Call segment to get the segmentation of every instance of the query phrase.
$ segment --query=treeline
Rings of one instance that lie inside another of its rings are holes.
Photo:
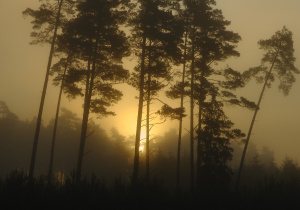
[[[128,137],[120,135],[117,129],[112,129],[109,133],[94,123],[90,122],[90,132],[92,132],[88,139],[83,172],[84,175],[88,180],[95,176],[109,186],[113,185],[117,179],[125,185],[130,184],[134,146],[134,136]],[[27,171],[29,159],[28,153],[30,153],[33,133],[36,119],[23,121],[19,120],[17,116],[9,110],[5,103],[1,101],[0,131],[1,177],[4,179],[10,176],[11,172],[16,170],[28,175]],[[266,147],[264,147],[260,150],[253,144],[251,144],[247,156],[244,175],[241,185],[247,189],[254,189],[266,184],[287,184],[296,187],[300,182],[300,167],[297,161],[287,157],[280,163],[276,165],[274,152]],[[73,178],[75,169],[78,144],[78,136],[80,133],[80,118],[74,113],[63,108],[59,120],[59,128],[57,132],[57,137],[56,154],[54,160],[54,174],[56,181],[63,185],[67,179]],[[151,144],[151,174],[155,179],[160,180],[162,185],[170,191],[175,190],[176,182],[176,154],[177,148],[174,144],[177,139],[176,129],[171,129],[162,135],[157,137]],[[38,153],[37,170],[37,176],[45,176],[47,173],[50,154],[51,134],[53,130],[54,119],[53,118],[47,126],[42,126],[40,145],[40,149]],[[187,133],[182,140],[182,189],[189,191],[189,173],[187,173],[189,166],[189,137]],[[237,143],[233,143],[233,159],[227,164],[233,171],[229,189],[233,189],[237,170],[239,165],[242,152],[242,145]],[[145,172],[145,151],[140,151],[141,155],[141,172]]]
[[[123,175],[123,166],[132,165],[133,170],[126,171],[134,185],[142,178],[149,181],[154,174],[155,162],[151,162],[158,158],[157,164],[163,163],[160,150],[153,154],[156,149],[151,143],[151,128],[157,124],[156,116],[179,121],[179,127],[176,131],[176,159],[176,173],[170,177],[176,177],[176,185],[178,189],[185,184],[185,180],[189,180],[190,190],[228,188],[232,179],[233,170],[229,167],[233,151],[231,142],[235,140],[244,143],[244,147],[237,175],[237,190],[253,125],[265,90],[278,78],[280,90],[287,96],[295,80],[295,74],[299,72],[294,63],[292,32],[285,27],[278,31],[270,38],[258,42],[260,48],[265,52],[260,65],[243,72],[235,70],[228,66],[222,69],[218,68],[218,63],[225,62],[228,58],[240,56],[237,47],[241,38],[239,34],[226,29],[231,24],[217,7],[214,0],[87,0],[77,1],[67,0],[45,1],[37,10],[28,8],[22,14],[32,17],[33,31],[31,35],[33,39],[32,44],[51,44],[51,48],[35,130],[28,177],[33,180],[35,167],[39,161],[36,157],[42,150],[40,136],[41,127],[43,108],[49,78],[52,76],[54,85],[60,86],[56,116],[54,120],[52,135],[49,127],[48,137],[52,136],[51,144],[44,146],[51,150],[48,173],[49,183],[53,174],[53,161],[59,153],[67,153],[56,149],[56,136],[63,125],[59,120],[60,102],[63,93],[71,99],[80,97],[83,101],[83,116],[80,122],[80,129],[71,133],[81,140],[71,145],[77,148],[76,157],[72,159],[72,166],[64,166],[75,169],[75,179],[78,184],[82,180],[83,170],[87,170],[94,162],[103,163],[110,159],[116,162],[109,167],[102,170],[102,174],[118,171]],[[93,122],[89,120],[90,112],[102,117],[116,114],[108,108],[121,100],[123,93],[113,85],[127,82],[138,90],[137,128],[132,151],[120,146],[121,151],[106,157],[106,152],[113,148],[119,148],[118,143],[125,141],[115,130],[111,137],[119,140],[109,141],[106,133],[99,128],[95,128]],[[246,136],[227,116],[224,110],[225,105],[241,106],[255,111],[246,140],[242,141]],[[248,100],[243,96],[237,96],[234,91],[245,86],[253,78],[263,85],[257,104]],[[189,149],[188,158],[184,155],[182,129],[182,120],[189,117]],[[140,151],[141,132],[142,126],[146,127],[145,159]],[[124,68],[123,62],[126,58],[133,59],[137,65],[129,70]],[[157,97],[163,90],[168,98],[175,100],[171,106]],[[161,109],[151,113],[153,103],[162,103]],[[94,130],[101,135],[95,139]],[[129,153],[134,155],[131,160],[127,158]],[[74,119],[66,116],[65,121]],[[175,66],[181,69],[175,72]],[[94,161],[91,157],[100,158]],[[53,57],[56,63],[52,65]]]
[[[90,179],[93,175],[102,180],[108,183],[113,183],[116,179],[120,179],[125,183],[130,183],[134,150],[134,137],[130,136],[126,137],[120,134],[115,127],[110,131],[105,130],[91,120],[89,123],[89,136],[87,140],[83,171],[84,177]],[[28,174],[28,165],[32,144],[32,139],[36,123],[36,119],[22,121],[13,113],[9,109],[3,101],[0,101],[0,108],[1,113],[0,120],[0,128],[1,172],[0,176],[5,179],[13,170],[23,170],[25,174]],[[56,149],[54,161],[54,176],[62,181],[69,177],[73,177],[76,164],[77,151],[79,144],[79,139],[81,127],[81,120],[76,114],[62,107],[58,125]],[[151,173],[155,177],[165,178],[168,182],[174,184],[175,163],[174,159],[176,151],[176,147],[174,147],[174,141],[176,141],[176,135],[175,130],[170,130],[162,136],[158,136],[151,144],[152,165],[151,169]],[[51,139],[54,123],[54,119],[52,119],[47,126],[42,124],[39,148],[37,155],[36,170],[36,176],[46,175],[48,171],[49,160],[50,158]],[[183,145],[184,151],[183,158],[187,159],[188,153],[188,142],[186,137]],[[141,162],[141,172],[145,171],[145,151],[140,151],[142,157]]]

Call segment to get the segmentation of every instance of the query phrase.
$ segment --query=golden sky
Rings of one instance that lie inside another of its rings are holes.
[[[0,99],[6,102],[11,111],[18,115],[20,119],[26,119],[31,120],[37,114],[46,68],[49,50],[49,46],[37,46],[29,45],[31,28],[30,18],[22,18],[22,11],[28,7],[37,8],[38,4],[36,0],[0,0],[0,24],[1,28],[0,39]],[[296,66],[300,68],[300,10],[300,0],[217,0],[217,7],[221,9],[226,19],[232,21],[229,29],[240,34],[243,39],[238,46],[241,57],[230,59],[225,63],[237,70],[243,71],[251,67],[259,65],[262,53],[258,48],[257,41],[261,39],[268,39],[285,25],[293,33],[296,62]],[[275,84],[265,94],[255,123],[251,140],[260,147],[264,145],[274,150],[279,160],[287,155],[300,161],[300,74],[296,79],[298,80],[292,89],[289,96],[285,97],[279,92]],[[122,87],[124,94],[124,99],[112,109],[117,112],[117,116],[96,121],[107,129],[117,127],[121,134],[125,135],[134,134],[137,108],[137,91],[130,87]],[[228,114],[235,123],[236,127],[241,129],[246,133],[250,124],[253,112],[244,109],[231,107],[227,108]],[[58,88],[52,86],[50,80],[48,88],[43,117],[45,123],[54,117],[58,94]],[[242,89],[238,93],[256,102],[262,86],[251,82],[246,88]],[[80,118],[82,114],[81,106],[82,100],[70,101],[63,99],[62,106],[76,112]],[[172,121],[156,127],[154,131],[161,135],[169,128],[178,128],[177,121]],[[172,105],[176,106],[180,102],[174,101]],[[188,121],[184,127],[188,130]]]

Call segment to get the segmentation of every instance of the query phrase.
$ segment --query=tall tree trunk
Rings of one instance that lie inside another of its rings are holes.
[[[199,189],[200,177],[201,159],[200,145],[201,143],[201,137],[202,119],[202,107],[204,94],[203,89],[203,85],[204,84],[200,83],[200,90],[199,107],[198,123],[197,136],[197,164],[196,162],[197,168],[196,181],[196,185],[197,189]],[[203,80],[203,73],[201,73],[201,77],[200,82],[204,81]]]
[[[265,82],[263,86],[262,90],[260,94],[258,102],[253,116],[250,127],[248,132],[247,137],[244,148],[243,153],[241,159],[239,170],[237,176],[236,184],[235,188],[236,192],[239,188],[240,180],[243,166],[246,153],[250,138],[254,124],[256,117],[257,113],[259,109],[262,98],[269,79],[273,68],[279,52],[279,49],[278,49],[274,58],[271,66],[266,76]]]
[[[136,184],[138,180],[139,164],[139,154],[140,140],[141,130],[142,118],[143,106],[144,90],[144,86],[145,66],[145,55],[146,41],[146,37],[147,36],[143,35],[142,48],[141,68],[140,76],[139,93],[139,102],[138,109],[137,124],[136,133],[135,146],[134,163],[133,170],[132,183],[135,184]]]
[[[177,163],[176,180],[176,186],[177,190],[179,190],[180,184],[180,168],[181,150],[181,145],[182,131],[182,127],[183,117],[184,116],[180,115],[179,122],[179,130],[178,139],[177,156]],[[185,33],[184,56],[183,65],[182,80],[181,84],[182,83],[180,99],[180,108],[183,109],[184,94],[184,90],[185,74],[186,60],[187,36],[187,30]]]
[[[192,54],[191,73],[191,81],[190,97],[190,186],[192,193],[194,190],[194,101],[193,97],[194,93],[194,68],[195,54],[194,35],[192,35]],[[191,33],[194,33],[194,29],[193,32]]]
[[[81,132],[79,149],[78,156],[77,166],[76,171],[76,175],[75,180],[77,184],[79,183],[81,179],[82,163],[84,155],[84,151],[86,138],[87,134],[88,122],[90,107],[91,100],[94,83],[94,80],[96,72],[96,58],[97,54],[99,37],[99,33],[97,31],[97,34],[94,51],[93,55],[92,68],[89,82],[89,69],[88,72],[87,77],[86,88],[84,106],[84,110],[83,115]],[[88,67],[89,68],[90,66],[90,60],[89,58]]]
[[[89,115],[90,103],[90,94],[89,96],[90,91],[89,90],[91,85],[90,84],[90,64],[88,64],[88,69],[86,81],[86,89],[85,93],[84,106],[82,122],[81,131],[80,141],[79,148],[77,164],[76,170],[75,181],[77,183],[80,181],[81,177],[81,173],[82,163],[84,151],[85,142],[87,130],[87,124]]]
[[[151,90],[150,92],[151,84],[151,74],[152,73],[148,72],[147,90],[147,111],[146,116],[147,114],[146,121],[146,177],[145,175],[146,181],[149,181],[150,177],[150,104],[151,100],[150,98]]]
[[[55,43],[57,35],[57,31],[59,23],[61,11],[63,0],[58,1],[59,6],[56,19],[54,32],[51,44],[51,47],[49,55],[47,68],[44,82],[42,94],[40,104],[37,120],[36,128],[35,133],[31,158],[29,174],[29,180],[32,180],[33,178],[35,164],[37,148],[39,137],[41,123],[43,110],[46,94],[49,76],[52,60],[54,52]]]
[[[148,69],[147,88],[147,99],[146,118],[146,166],[145,177],[146,181],[149,181],[150,177],[150,112],[151,94],[151,74],[150,70],[151,60],[151,50],[149,50],[148,53]],[[149,42],[149,48],[151,48],[151,39]]]
[[[53,132],[51,148],[50,161],[49,165],[48,178],[48,183],[50,184],[52,181],[52,175],[53,165],[54,153],[56,137],[56,133],[58,121],[60,107],[62,92],[63,92],[64,82],[66,71],[68,67],[68,58],[66,63],[65,68],[64,70],[62,79],[60,89],[57,106],[55,119]]]

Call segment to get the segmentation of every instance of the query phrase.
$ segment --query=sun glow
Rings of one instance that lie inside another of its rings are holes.
[[[139,150],[141,152],[143,152],[144,149],[144,145],[140,145]]]
[[[145,129],[143,129],[141,130],[140,139],[140,144],[139,151],[142,152],[144,151],[144,144],[146,140],[146,133]]]

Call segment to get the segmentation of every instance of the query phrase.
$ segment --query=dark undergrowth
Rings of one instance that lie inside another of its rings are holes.
[[[263,183],[252,188],[243,188],[236,192],[229,190],[220,190],[211,191],[203,190],[192,193],[187,191],[180,191],[172,192],[163,187],[163,182],[157,179],[152,180],[148,182],[141,181],[134,186],[124,182],[120,179],[116,179],[114,183],[109,186],[103,181],[101,181],[94,176],[89,179],[85,179],[79,184],[75,185],[72,177],[67,177],[63,184],[55,180],[50,185],[45,177],[41,176],[29,182],[26,174],[22,171],[15,170],[4,179],[0,179],[0,197],[2,206],[8,205],[5,209],[19,209],[27,207],[31,209],[63,209],[67,208],[86,209],[244,209],[300,209],[300,185],[297,183],[286,183],[277,181],[273,179],[265,179]]]

